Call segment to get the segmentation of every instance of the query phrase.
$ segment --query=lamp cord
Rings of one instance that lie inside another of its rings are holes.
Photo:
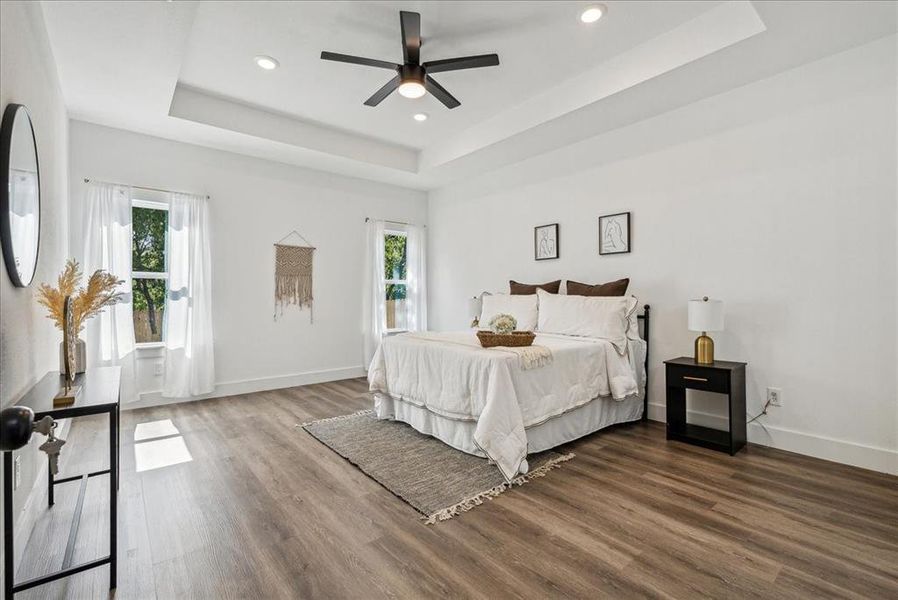
[[[749,424],[755,421],[761,417],[767,414],[768,407],[770,406],[771,402],[769,399],[764,405],[761,412],[749,420],[748,420],[746,424]]]

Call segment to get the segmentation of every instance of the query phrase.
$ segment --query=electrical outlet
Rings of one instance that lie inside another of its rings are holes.
[[[14,465],[13,488],[14,490],[18,489],[21,483],[21,455],[16,455],[14,458]]]
[[[157,376],[162,376],[163,374],[164,367],[163,363],[160,362],[156,362],[154,366],[154,374]]]
[[[783,405],[782,389],[774,387],[767,387],[767,401],[771,406],[775,406],[780,407]]]

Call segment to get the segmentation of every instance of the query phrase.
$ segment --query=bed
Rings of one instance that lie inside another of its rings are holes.
[[[552,363],[534,366],[525,349],[481,348],[474,331],[405,333],[386,338],[377,350],[367,373],[377,418],[403,421],[420,432],[437,438],[455,449],[492,460],[508,481],[528,471],[527,454],[544,451],[615,424],[639,420],[646,417],[649,305],[644,305],[644,313],[638,316],[643,332],[634,331],[623,345],[602,339],[538,333],[533,347],[550,349]]]

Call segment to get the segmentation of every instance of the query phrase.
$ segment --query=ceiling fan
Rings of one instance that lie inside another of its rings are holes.
[[[376,106],[395,90],[405,97],[418,98],[429,92],[448,108],[452,109],[459,106],[460,102],[430,76],[435,73],[499,65],[498,54],[487,54],[438,60],[420,63],[420,49],[422,41],[420,33],[420,13],[401,11],[400,16],[403,56],[403,65],[390,62],[324,51],[320,54],[322,59],[394,70],[397,75],[388,82],[363,103],[368,106]]]

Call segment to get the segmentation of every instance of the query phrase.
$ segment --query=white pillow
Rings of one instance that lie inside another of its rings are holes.
[[[628,330],[630,325],[630,314],[635,312],[637,302],[635,297],[592,297],[573,295],[560,295],[550,294],[538,288],[537,293],[539,301],[538,324],[540,332],[605,339],[613,344],[620,354],[626,351]]]
[[[493,295],[483,295],[482,300],[482,307],[479,325],[481,329],[488,329],[490,321],[493,317],[499,314],[511,314],[517,321],[517,331],[531,331],[535,329],[537,324],[537,295],[521,295],[495,294]]]
[[[638,301],[637,297],[631,295],[630,298],[633,306],[628,305],[628,317],[629,321],[627,335],[628,339],[633,340],[641,340],[639,329],[637,314]]]

